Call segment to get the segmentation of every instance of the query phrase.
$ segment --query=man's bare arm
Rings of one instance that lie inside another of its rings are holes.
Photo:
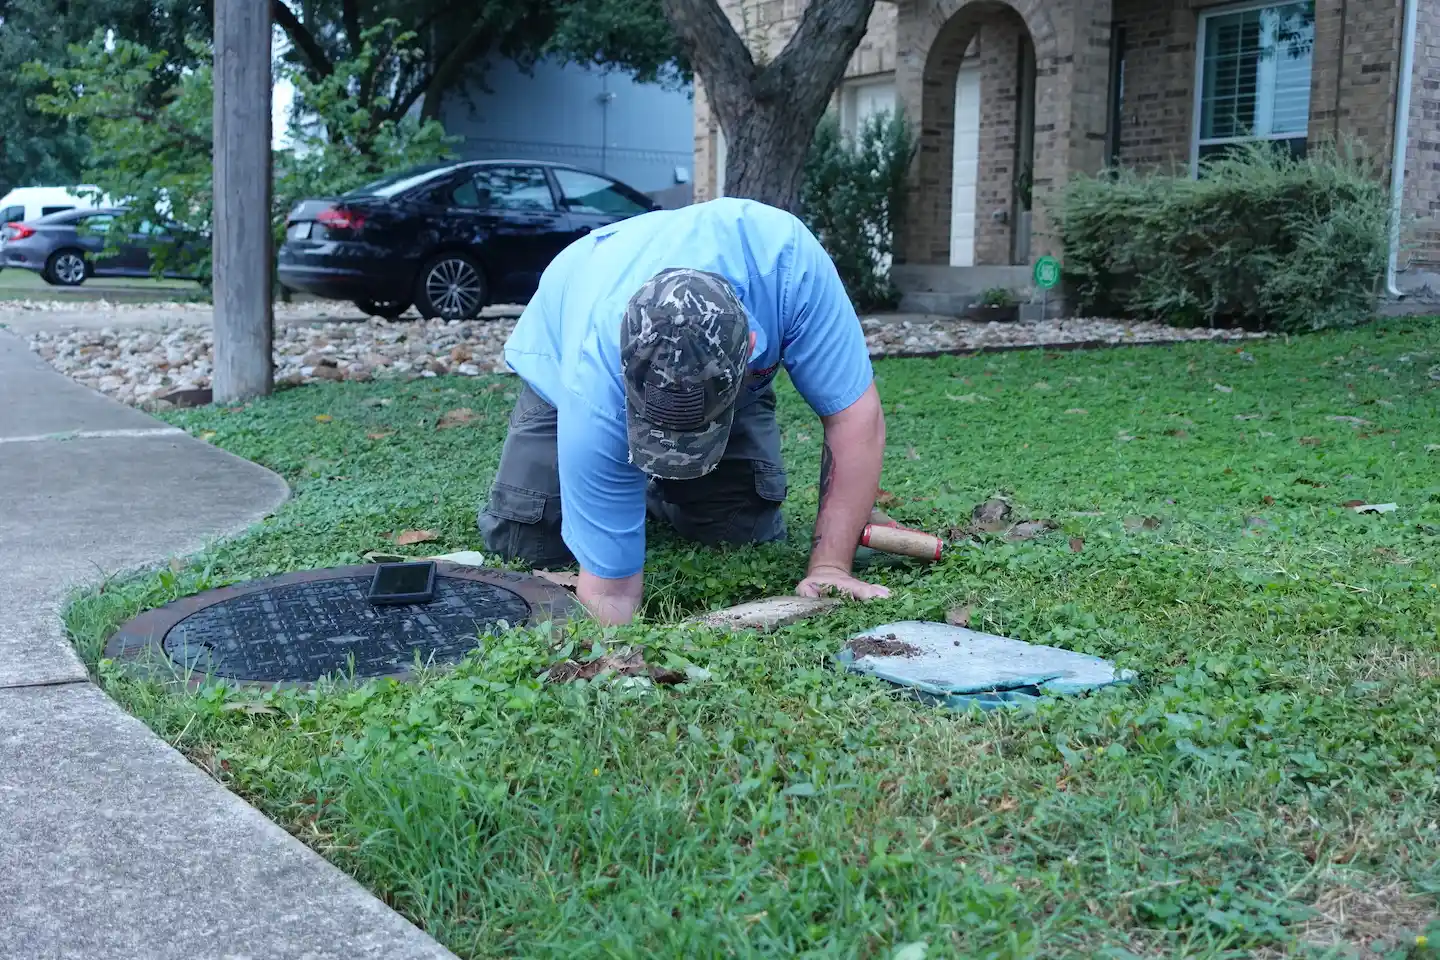
[[[593,618],[605,626],[624,625],[632,622],[640,605],[643,594],[643,572],[621,579],[605,579],[582,570],[578,581],[577,598],[589,612]]]
[[[885,443],[884,415],[876,388],[872,385],[859,400],[844,411],[822,419],[825,434],[821,466],[819,506],[808,574],[796,592],[803,596],[815,596],[834,590],[861,600],[888,596],[887,589],[857,579],[850,575],[861,532],[868,521],[877,496]]]

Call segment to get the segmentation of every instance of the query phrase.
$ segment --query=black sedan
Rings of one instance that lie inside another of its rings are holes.
[[[284,287],[328,299],[349,300],[369,314],[394,320],[413,304],[424,318],[471,319],[490,303],[524,302],[532,296],[547,265],[568,244],[603,225],[660,209],[650,198],[613,179],[565,165],[532,161],[474,161],[419,168],[396,174],[336,198],[301,201],[288,215],[286,240],[279,253],[278,276]]]
[[[4,266],[35,271],[53,286],[78,286],[91,277],[152,277],[157,257],[166,277],[189,278],[198,259],[204,254],[203,243],[177,240],[178,229],[145,221],[135,224],[133,232],[113,243],[107,243],[117,223],[122,223],[127,211],[120,207],[58,212],[29,221],[6,223],[0,236],[0,260]]]

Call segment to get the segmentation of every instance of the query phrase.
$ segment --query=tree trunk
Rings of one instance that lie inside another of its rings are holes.
[[[779,55],[770,62],[759,66],[716,0],[662,0],[664,11],[688,53],[727,140],[725,194],[753,199],[794,212],[798,207],[804,165],[814,133],[849,62],[864,35],[875,0],[809,0],[796,31]]]
[[[814,132],[824,112],[823,102],[820,109],[802,113],[798,110],[757,105],[742,115],[735,126],[726,128],[725,195],[755,200],[797,213],[805,164]]]
[[[268,5],[247,0],[217,0],[215,5],[214,128],[213,283],[214,316],[213,401],[235,402],[270,393],[273,383],[272,346],[272,237],[269,213],[271,206],[271,28]]]

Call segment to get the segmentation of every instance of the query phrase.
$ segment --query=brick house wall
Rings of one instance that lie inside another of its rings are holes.
[[[1308,142],[1349,144],[1372,158],[1388,183],[1399,81],[1398,61],[1402,30],[1400,3],[1386,0],[1317,0]],[[1114,0],[1115,22],[1125,30],[1126,100],[1122,116],[1120,158],[1125,166],[1173,171],[1184,169],[1190,162],[1199,11],[1217,4],[1192,0],[1159,7],[1151,0]],[[1440,3],[1420,4],[1405,182],[1406,260],[1425,265],[1440,264]]]
[[[1197,36],[1197,23],[1193,11],[1178,5],[1157,4],[1154,0],[1114,0],[1114,19],[1124,32],[1125,72],[1125,100],[1121,114],[1119,153],[1122,165],[1171,171],[1189,163],[1192,128],[1195,47]]]
[[[1405,210],[1413,220],[1404,238],[1406,249],[1401,254],[1401,266],[1411,263],[1432,269],[1440,263],[1440,5],[1422,2],[1419,12],[1410,119],[1410,136],[1407,151],[1405,189]]]
[[[954,83],[961,61],[981,68],[982,126],[976,220],[976,263],[1005,264],[1010,260],[1016,155],[1017,56],[1022,36],[1032,41],[1037,63],[1034,161],[1036,253],[1053,252],[1055,240],[1041,202],[1075,172],[1094,172],[1105,161],[1112,26],[1124,31],[1125,91],[1118,145],[1119,160],[1126,166],[1175,172],[1188,168],[1192,150],[1199,13],[1231,4],[1202,0],[882,0],[876,5],[866,39],[849,65],[848,78],[895,71],[898,102],[922,138],[911,187],[922,201],[912,205],[911,226],[898,251],[897,262],[948,264]],[[1401,26],[1400,0],[1317,0],[1307,141],[1355,143],[1387,171],[1393,144]],[[1440,0],[1421,0],[1405,192],[1409,259],[1420,265],[1440,263]],[[753,48],[773,57],[793,32],[804,0],[733,0],[726,8]],[[696,199],[714,196],[716,128],[697,88]]]

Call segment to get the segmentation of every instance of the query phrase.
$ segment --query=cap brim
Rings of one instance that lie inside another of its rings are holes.
[[[730,406],[721,417],[699,432],[666,430],[638,418],[628,418],[627,426],[631,461],[648,475],[658,479],[678,481],[698,479],[713,471],[722,458],[728,443],[734,417],[734,407]]]

